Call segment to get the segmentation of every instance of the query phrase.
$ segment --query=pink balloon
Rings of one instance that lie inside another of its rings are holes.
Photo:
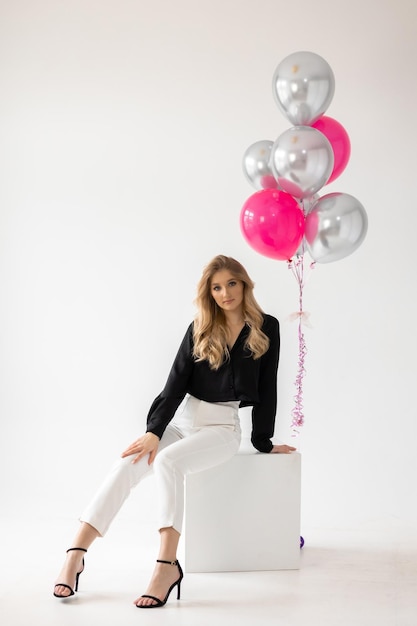
[[[327,116],[322,116],[311,126],[323,134],[324,134],[330,143],[332,147],[334,155],[334,165],[333,170],[326,184],[328,184],[337,178],[343,172],[346,167],[350,157],[351,147],[349,136],[344,128],[339,122],[332,118]]]
[[[248,198],[241,210],[240,223],[242,232],[248,244],[257,252],[267,257],[279,260],[288,260],[295,254],[303,238],[305,226],[305,218],[302,210],[293,196],[283,191],[274,189],[265,189],[257,192]]]

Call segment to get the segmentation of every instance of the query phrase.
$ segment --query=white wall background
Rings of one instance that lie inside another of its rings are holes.
[[[325,57],[336,75],[336,93],[327,114],[341,121],[353,143],[350,163],[340,178],[322,190],[350,192],[365,205],[369,219],[369,234],[357,253],[336,263],[316,266],[305,291],[305,304],[315,328],[305,331],[309,351],[304,391],[306,424],[296,444],[303,453],[303,525],[340,526],[394,520],[412,524],[417,518],[414,479],[417,473],[415,387],[416,383],[415,212],[417,7],[415,0],[284,1],[278,0],[152,0],[2,0],[0,18],[0,413],[1,417],[0,468],[2,510],[11,516],[28,507],[32,515],[76,516],[112,460],[143,428],[148,407],[163,385],[177,346],[194,312],[192,302],[203,265],[215,254],[226,253],[242,260],[257,283],[256,294],[264,309],[282,319],[282,331],[277,438],[289,441],[298,348],[296,325],[284,320],[297,306],[297,284],[285,265],[259,256],[243,242],[238,223],[241,205],[253,191],[242,175],[241,158],[248,145],[259,139],[274,139],[291,125],[274,105],[271,88],[273,70],[285,56],[298,50],[311,50]]]

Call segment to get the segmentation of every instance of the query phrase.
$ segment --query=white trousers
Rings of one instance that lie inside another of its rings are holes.
[[[148,455],[133,465],[132,456],[121,459],[116,462],[96,494],[79,519],[88,523],[104,536],[114,518],[131,491],[144,477],[153,472],[156,477],[159,507],[159,528],[172,527],[180,533],[182,529],[184,506],[184,479],[187,474],[196,473],[220,464],[228,460],[237,453],[240,444],[241,434],[238,412],[239,402],[208,403],[189,396],[182,411],[178,412],[163,434],[154,463],[148,466]]]

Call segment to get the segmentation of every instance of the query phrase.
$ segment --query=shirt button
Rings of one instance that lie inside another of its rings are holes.
[[[229,388],[232,389],[235,387],[233,385],[229,385]]]

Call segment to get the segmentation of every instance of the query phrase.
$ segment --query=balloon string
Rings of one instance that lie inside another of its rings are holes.
[[[303,308],[304,269],[304,256],[302,254],[297,256],[295,261],[290,260],[288,264],[299,285],[299,300],[298,323],[298,345],[299,343],[297,373],[295,381],[296,393],[294,397],[295,402],[294,407],[291,412],[292,418],[291,424],[293,436],[300,434],[298,429],[302,427],[304,423],[303,390],[303,382],[305,374],[305,357],[307,353],[307,348],[302,327],[302,323],[304,315]]]
[[[296,437],[299,433],[299,429],[304,425],[303,388],[304,377],[306,373],[305,364],[305,359],[307,352],[307,348],[302,326],[304,320],[305,324],[308,319],[308,314],[303,311],[303,291],[305,283],[304,264],[304,257],[305,245],[303,239],[295,260],[289,259],[288,265],[297,281],[299,288],[299,309],[297,314],[298,320],[298,356],[297,373],[295,381],[296,393],[294,397],[295,404],[291,412],[292,420],[291,424],[292,430],[292,436]],[[316,262],[310,263],[310,270],[314,269]],[[301,204],[304,214],[306,214],[306,212],[303,200]]]

